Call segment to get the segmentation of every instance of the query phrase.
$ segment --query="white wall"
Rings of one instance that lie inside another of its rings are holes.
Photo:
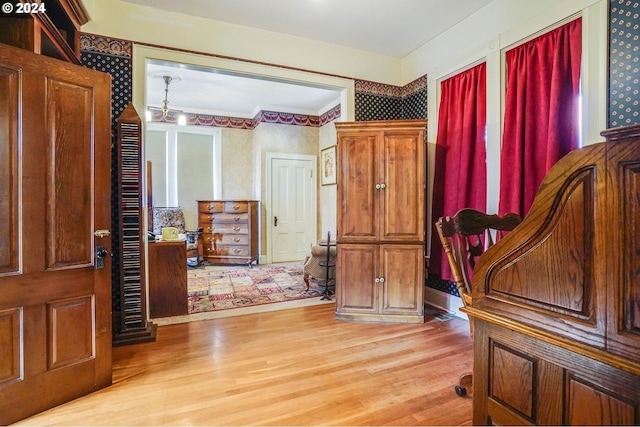
[[[159,46],[178,48],[194,52],[201,52],[277,65],[284,65],[301,69],[374,81],[400,86],[400,59],[339,46],[247,27],[199,18],[128,3],[117,0],[84,0],[88,12],[91,20],[80,29],[84,32],[96,34]]]

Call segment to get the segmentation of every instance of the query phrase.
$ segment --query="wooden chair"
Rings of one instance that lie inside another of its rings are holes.
[[[459,211],[452,217],[442,217],[436,222],[435,226],[447,257],[456,286],[465,307],[472,305],[471,290],[472,274],[478,258],[507,232],[513,230],[521,221],[520,216],[514,213],[509,213],[502,217],[495,215],[489,215],[473,209],[466,208]],[[466,395],[466,388],[472,385],[472,373],[466,373],[460,376],[459,384],[455,388],[456,393],[460,396]],[[470,322],[471,333],[473,336],[473,326]]]

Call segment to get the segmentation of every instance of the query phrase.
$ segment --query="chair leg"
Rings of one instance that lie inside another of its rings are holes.
[[[303,279],[306,285],[306,291],[308,291],[310,286],[309,281],[309,274],[307,273],[305,273],[303,277]]]
[[[465,396],[467,393],[467,388],[472,388],[472,374],[470,373],[466,373],[462,375],[461,375],[459,380],[459,384],[455,386],[455,391],[458,396]]]

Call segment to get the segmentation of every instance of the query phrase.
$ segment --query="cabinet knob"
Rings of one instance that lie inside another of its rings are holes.
[[[375,188],[379,190],[381,187],[381,185],[380,184],[376,184]]]
[[[238,231],[240,231],[240,227],[236,226],[232,229],[237,232]]]
[[[207,227],[207,229],[210,233],[211,232],[216,229],[215,228],[215,227]]]
[[[386,187],[387,186],[383,183],[379,185],[381,186],[380,187],[381,189],[385,189]]]
[[[379,283],[380,282],[380,278],[375,278],[375,283]]]
[[[239,210],[240,206],[238,205],[234,205],[233,208],[235,210]]]
[[[235,242],[239,242],[241,240],[238,238],[233,238],[234,243]]]
[[[240,219],[240,217],[236,216],[234,218],[235,221],[239,221]]]
[[[382,277],[379,279],[380,283],[384,283],[385,279]]]
[[[207,210],[211,211],[211,209],[212,211],[214,207],[212,205],[208,205],[207,208]]]
[[[215,217],[211,215],[206,218],[209,220],[213,220],[214,218]]]
[[[233,252],[237,254],[238,253],[242,251],[239,249],[234,249]]]

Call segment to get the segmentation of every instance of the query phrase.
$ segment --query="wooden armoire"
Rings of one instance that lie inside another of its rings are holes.
[[[337,213],[336,318],[342,320],[419,323],[424,322],[423,307],[424,278],[426,165],[425,139],[426,120],[404,120],[398,121],[343,122],[335,124],[337,131],[337,186],[338,208]]]

